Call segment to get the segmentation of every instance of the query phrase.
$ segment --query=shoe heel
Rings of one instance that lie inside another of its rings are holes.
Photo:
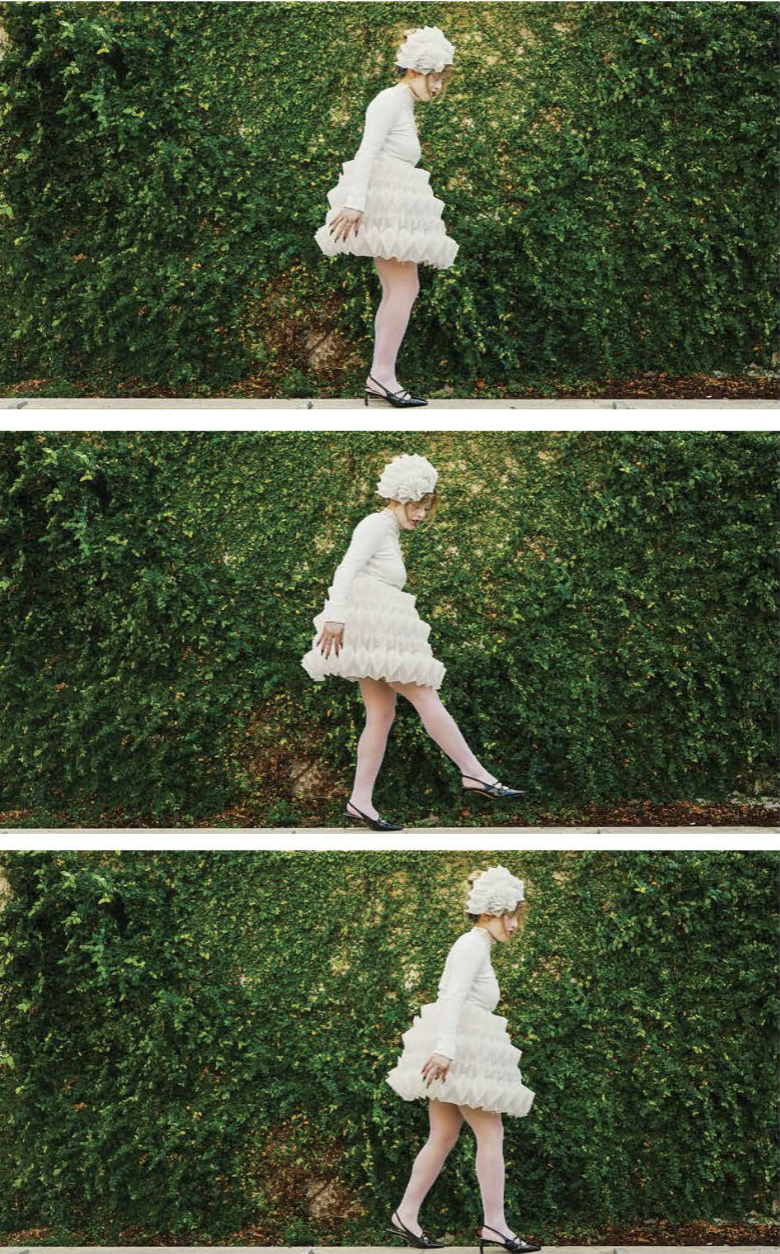
[[[407,1247],[408,1242],[404,1235],[399,1231],[391,1226],[385,1229],[386,1234],[389,1235],[394,1236],[402,1241],[403,1245]]]

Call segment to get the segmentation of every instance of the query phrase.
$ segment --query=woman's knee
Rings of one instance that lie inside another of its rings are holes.
[[[430,1146],[438,1153],[442,1155],[448,1154],[458,1141],[460,1133],[460,1128],[455,1130],[451,1129],[442,1129],[430,1133],[428,1140]]]
[[[378,730],[389,731],[394,721],[395,715],[395,703],[389,706],[384,706],[367,710],[366,715],[366,723]]]
[[[462,1114],[471,1128],[479,1145],[501,1147],[503,1143],[504,1131],[501,1115],[497,1113],[461,1108]]]
[[[485,1143],[497,1147],[502,1146],[504,1137],[504,1130],[500,1119],[481,1129],[477,1132],[478,1139],[482,1139]]]
[[[389,295],[401,295],[405,300],[414,301],[420,292],[419,271],[416,262],[402,262],[395,259],[390,259],[381,268],[377,263],[377,269],[386,291]]]
[[[370,700],[365,702],[366,714],[366,722],[375,727],[389,730],[395,718],[397,697],[395,693],[388,688],[384,693],[374,694]]]
[[[416,266],[414,271],[404,275],[404,281],[403,285],[405,294],[410,303],[414,303],[420,291],[420,284]]]
[[[445,1155],[451,1150],[458,1141],[463,1121],[456,1108],[448,1112],[448,1117],[432,1120],[429,1132],[429,1143],[441,1153]]]
[[[415,684],[398,685],[397,689],[412,705],[420,713],[437,708],[441,703],[435,690],[427,686]]]
[[[383,726],[389,728],[394,721],[397,699],[397,695],[392,686],[384,681],[365,678],[360,680],[360,687],[365,709],[366,723],[375,726]]]

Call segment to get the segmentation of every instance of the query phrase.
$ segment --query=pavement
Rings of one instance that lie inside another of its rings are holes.
[[[723,833],[733,834],[774,833],[780,831],[780,825],[763,827],[755,825],[722,825],[712,826],[689,824],[690,825],[645,827],[630,825],[604,826],[563,826],[559,828],[543,826],[485,825],[477,827],[405,827],[400,830],[409,834],[426,836],[456,835],[460,836],[483,835],[490,833],[520,835],[542,835],[552,833],[659,835],[663,834],[698,833],[712,835]],[[365,829],[357,823],[347,828],[329,826],[324,828],[306,827],[302,828],[294,827],[273,829],[261,826],[242,829],[226,825],[187,826],[169,829],[134,827],[117,828],[101,827],[92,829],[78,826],[60,828],[22,829],[0,828],[0,835],[5,836],[16,830],[34,830],[43,834],[55,834],[65,831],[76,831],[86,835],[118,835],[129,832],[154,832],[163,835],[175,835],[183,832],[214,831],[229,832],[237,836],[253,836],[259,833],[270,836],[353,836]]]
[[[111,409],[115,410],[160,409],[168,410],[189,409],[358,410],[369,416],[392,412],[389,404],[373,402],[367,408],[361,398],[177,398],[173,399],[149,398],[82,397],[70,398],[35,397],[27,398],[0,397],[0,406],[11,410],[56,409]],[[569,398],[529,399],[517,398],[495,399],[430,399],[427,406],[403,411],[410,415],[432,410],[467,410],[606,409],[682,409],[686,410],[741,409],[778,410],[778,399],[677,399]]]
[[[597,850],[608,848],[614,851],[662,850],[775,850],[778,846],[779,827],[736,826],[634,827],[540,827],[410,828],[388,832],[378,832],[357,826],[353,828],[287,828],[283,829],[218,827],[142,828],[0,828],[0,844],[3,850],[27,850],[32,840],[37,849],[138,850],[142,849],[233,850],[307,850],[352,851],[365,849],[394,851],[407,849],[441,851],[484,849],[495,850]]]

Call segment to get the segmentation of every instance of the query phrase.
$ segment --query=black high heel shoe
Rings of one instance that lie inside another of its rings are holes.
[[[344,812],[345,816],[357,822],[362,822],[373,830],[382,831],[400,831],[404,828],[392,824],[380,818],[374,819],[365,814],[356,807],[351,801],[346,804],[352,807],[357,813],[353,814],[346,808]]]
[[[386,400],[394,407],[420,407],[428,404],[426,399],[414,396],[410,393],[405,398],[403,394],[408,389],[400,389],[396,392],[392,392],[386,388],[371,375],[367,376],[381,389],[384,395],[380,395],[372,389],[364,388],[364,404],[368,407],[369,397]]]
[[[462,779],[470,779],[481,784],[481,788],[469,789],[462,785],[462,789],[465,794],[483,794],[493,799],[510,800],[517,800],[525,795],[525,791],[506,787],[500,783],[490,784],[467,775],[462,775]]]
[[[422,1249],[442,1249],[446,1247],[434,1241],[423,1232],[418,1236],[410,1231],[399,1219],[396,1212],[392,1213],[390,1226],[387,1228],[387,1232],[399,1236],[409,1245],[415,1248]],[[394,1215],[399,1227],[393,1221]]]
[[[527,1242],[520,1238],[511,1238],[483,1223],[476,1229],[480,1252],[482,1254],[485,1246],[497,1246],[506,1250],[511,1254],[531,1254],[542,1249],[540,1245]],[[499,1241],[482,1237],[480,1229],[491,1231],[503,1239]]]

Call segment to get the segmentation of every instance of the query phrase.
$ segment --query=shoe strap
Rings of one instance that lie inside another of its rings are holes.
[[[512,1237],[500,1232],[489,1225],[483,1224],[479,1226],[483,1229],[486,1228],[502,1238],[505,1248],[512,1250],[522,1251],[527,1244],[522,1238]],[[480,1235],[480,1240],[484,1239]],[[498,1244],[496,1241],[492,1244]]]
[[[367,376],[380,387],[384,391],[385,395],[391,396],[396,396],[402,399],[404,394],[411,396],[407,389],[401,388],[397,391],[391,391],[388,389],[372,376]]]
[[[425,1235],[422,1231],[419,1238],[407,1228],[396,1212],[391,1215],[391,1224],[396,1227],[396,1231],[400,1232],[401,1231],[415,1241],[424,1239]]]
[[[356,805],[350,801],[347,802],[347,807],[352,807],[357,813],[361,818],[368,820],[368,816],[358,809]]]

